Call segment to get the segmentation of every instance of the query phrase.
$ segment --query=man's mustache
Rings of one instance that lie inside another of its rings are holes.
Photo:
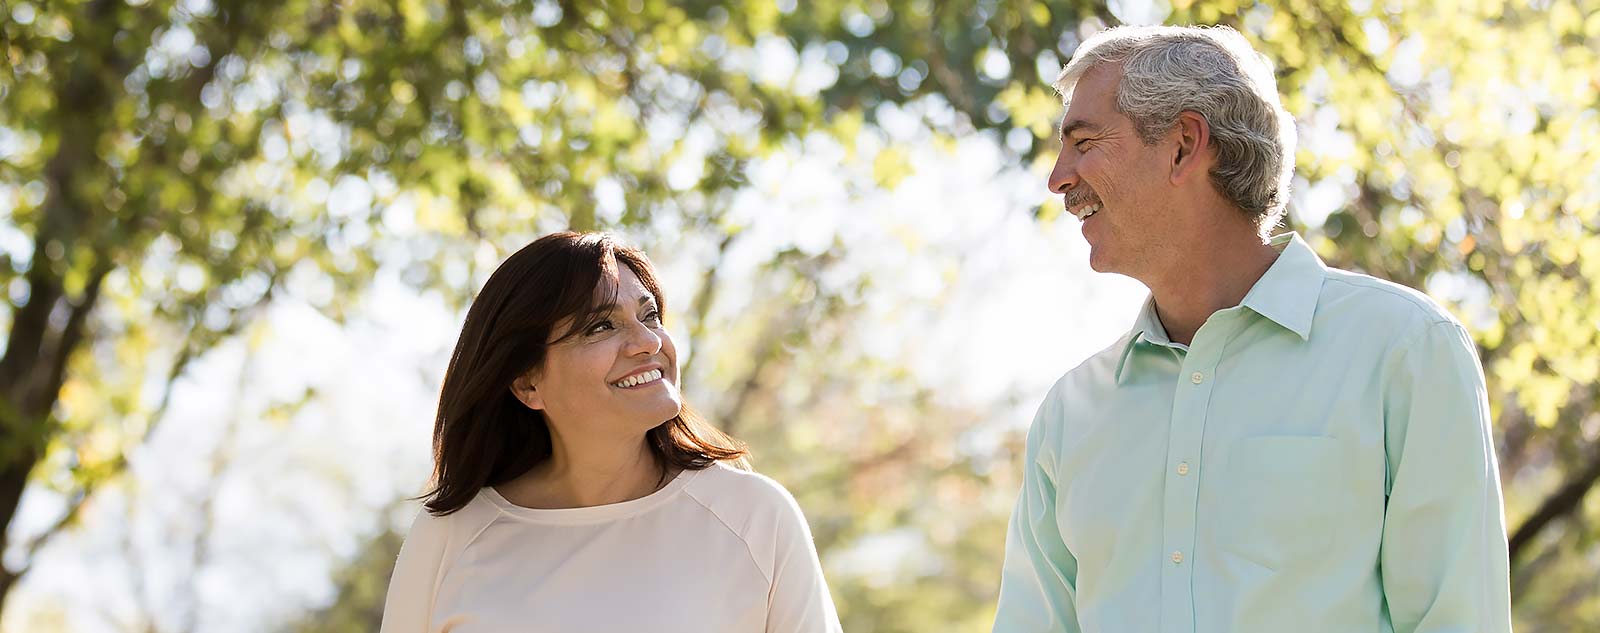
[[[1085,187],[1077,187],[1064,194],[1064,205],[1069,212],[1074,208],[1087,204],[1100,202],[1099,197],[1091,190]]]

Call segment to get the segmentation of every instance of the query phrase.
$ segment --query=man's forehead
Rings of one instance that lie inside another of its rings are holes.
[[[1070,93],[1066,94],[1068,105],[1084,101],[1093,102],[1108,101],[1115,93],[1120,83],[1122,72],[1120,65],[1108,65],[1093,66],[1082,74],[1073,85]]]
[[[1077,130],[1092,131],[1104,130],[1118,123],[1113,115],[1117,114],[1114,104],[1115,94],[1120,81],[1120,67],[1106,65],[1091,68],[1074,83],[1070,92],[1065,95],[1065,113],[1057,129],[1063,137]]]
[[[1077,133],[1088,134],[1092,135],[1102,133],[1114,127],[1117,122],[1109,117],[1109,113],[1092,111],[1094,108],[1073,108],[1069,105],[1067,111],[1062,117],[1058,126],[1058,132],[1060,136],[1065,137]]]

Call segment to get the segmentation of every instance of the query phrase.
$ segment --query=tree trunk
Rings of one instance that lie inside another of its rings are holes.
[[[1535,537],[1556,520],[1580,508],[1583,500],[1588,493],[1600,480],[1600,444],[1596,444],[1596,449],[1583,471],[1578,473],[1542,503],[1538,509],[1515,530],[1509,540],[1509,556],[1513,563],[1523,554]]]
[[[111,264],[100,248],[94,249],[92,262],[73,261],[76,245],[99,246],[92,235],[91,208],[74,196],[80,175],[100,168],[92,140],[99,138],[106,120],[104,110],[112,106],[111,93],[96,66],[105,62],[86,49],[56,90],[55,98],[60,107],[58,126],[74,136],[61,142],[43,170],[48,190],[36,227],[33,255],[26,278],[29,285],[28,303],[16,309],[5,353],[0,360],[0,552],[11,542],[9,530],[32,470],[43,454],[53,430],[50,415],[58,400],[67,362],[83,341],[87,317],[97,300],[101,283]],[[69,297],[63,279],[75,264],[93,266],[81,296]],[[0,614],[10,589],[26,571],[26,561],[19,569],[0,568]],[[109,9],[110,3],[98,2],[89,9],[92,14]]]

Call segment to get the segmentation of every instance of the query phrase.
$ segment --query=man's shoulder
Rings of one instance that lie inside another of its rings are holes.
[[[1139,335],[1137,331],[1130,331],[1125,333],[1109,345],[1089,357],[1065,373],[1055,382],[1050,391],[1051,396],[1062,390],[1087,388],[1099,385],[1109,385],[1115,382],[1115,374],[1134,338]]]
[[[1422,291],[1397,283],[1362,273],[1333,268],[1328,268],[1318,308],[1318,318],[1358,319],[1372,327],[1379,327],[1399,333],[1411,332],[1437,324],[1452,324],[1460,327],[1460,321],[1444,306]]]

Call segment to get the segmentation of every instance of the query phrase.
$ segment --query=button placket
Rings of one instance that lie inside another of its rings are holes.
[[[1212,392],[1216,383],[1215,372],[1227,342],[1237,330],[1235,315],[1224,312],[1203,326],[1181,361],[1179,372],[1174,376],[1176,389],[1169,425],[1167,473],[1164,500],[1163,537],[1169,562],[1162,574],[1162,633],[1195,633],[1193,585],[1194,566],[1185,553],[1194,551],[1197,528],[1199,478],[1196,470]]]

